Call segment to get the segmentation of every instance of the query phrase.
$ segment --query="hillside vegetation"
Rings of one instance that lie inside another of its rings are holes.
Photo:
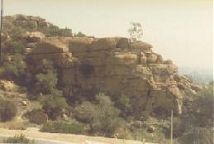
[[[152,142],[166,143],[170,138],[170,111],[174,110],[175,114],[174,119],[174,138],[177,143],[184,144],[198,143],[201,144],[209,144],[213,143],[212,137],[213,119],[213,90],[214,86],[212,82],[205,86],[201,86],[196,84],[188,78],[177,74],[177,67],[169,60],[163,60],[162,56],[156,53],[151,50],[152,46],[144,42],[130,43],[128,38],[108,38],[98,39],[91,37],[87,37],[81,33],[72,36],[72,30],[67,28],[61,29],[39,17],[19,15],[4,17],[4,30],[2,34],[3,41],[2,45],[3,57],[3,61],[0,67],[0,120],[5,127],[20,129],[25,129],[29,126],[36,125],[40,127],[42,131],[56,133],[68,133],[90,135],[95,135],[127,139],[144,140]],[[12,121],[22,123],[19,127],[8,125],[8,121]]]

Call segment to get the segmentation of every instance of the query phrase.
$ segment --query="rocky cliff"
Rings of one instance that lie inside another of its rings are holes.
[[[189,90],[193,94],[201,88],[191,82],[190,82],[188,78],[179,76],[176,67],[171,60],[164,60],[161,55],[154,52],[150,44],[140,41],[131,42],[128,38],[120,37],[97,38],[91,37],[72,37],[71,29],[60,29],[52,24],[39,17],[26,16],[22,15],[17,15],[13,16],[4,17],[5,36],[6,34],[5,41],[10,41],[11,38],[16,40],[17,38],[25,44],[28,59],[32,62],[39,65],[42,59],[48,59],[52,61],[57,69],[59,79],[58,84],[67,96],[82,95],[90,97],[90,95],[94,95],[100,92],[105,93],[115,99],[123,95],[128,96],[132,102],[138,104],[140,106],[140,110],[150,112],[162,109],[168,111],[172,109],[178,114],[182,112],[183,91]]]
[[[141,41],[132,42],[127,38],[118,37],[114,38],[104,38],[82,37],[47,37],[34,44],[34,47],[30,47],[29,58],[36,63],[44,58],[52,60],[59,70],[59,83],[67,93],[74,94],[77,92],[82,91],[88,92],[89,95],[95,92],[102,92],[114,97],[125,95],[129,96],[133,101],[140,102],[144,107],[143,111],[151,112],[156,109],[162,109],[169,110],[173,109],[178,114],[182,112],[182,100],[183,96],[180,89],[183,84],[177,73],[177,67],[169,60],[164,60],[160,54],[153,52],[152,45]]]

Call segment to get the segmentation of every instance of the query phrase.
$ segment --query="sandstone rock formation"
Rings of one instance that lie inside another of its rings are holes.
[[[33,32],[28,32],[30,31],[26,32],[25,36],[23,37],[26,39],[28,43],[30,42],[34,43],[32,42],[37,42],[41,41],[44,37],[45,39],[45,35],[41,32],[37,31]]]
[[[151,112],[155,109],[162,108],[168,110],[174,109],[177,114],[181,113],[182,103],[182,95],[180,90],[181,84],[179,84],[177,76],[177,67],[170,60],[164,61],[162,56],[152,51],[152,45],[140,41],[132,42],[127,38],[115,37],[117,38],[102,38],[80,37],[81,38],[73,37],[68,38],[46,37],[36,44],[29,56],[32,60],[36,62],[44,58],[53,60],[56,66],[60,69],[59,80],[60,84],[70,93],[74,93],[77,91],[86,90],[89,92],[94,91],[103,92],[111,96],[115,96],[128,95],[131,99],[135,99],[136,96],[141,98],[142,105],[145,105],[145,111]]]
[[[43,39],[37,43],[34,44],[34,47],[30,48],[29,52],[29,56],[34,62],[38,63],[43,59],[48,59],[54,62],[55,65],[59,66],[63,65],[64,61],[69,61],[69,60],[72,56],[72,54],[70,53],[68,48],[65,43],[64,43],[60,40],[56,38],[46,38],[44,39]]]

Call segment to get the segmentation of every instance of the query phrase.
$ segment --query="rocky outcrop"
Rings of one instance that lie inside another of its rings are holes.
[[[146,111],[151,111],[156,108],[161,107],[167,109],[174,109],[177,113],[181,113],[182,100],[182,96],[180,92],[174,77],[177,73],[177,67],[171,63],[165,63],[160,55],[152,51],[152,45],[139,41],[130,43],[128,39],[124,38],[100,38],[102,39],[97,39],[90,43],[85,44],[83,51],[75,50],[78,48],[73,48],[73,43],[71,40],[69,49],[73,54],[74,57],[77,57],[80,63],[77,67],[68,69],[64,69],[62,75],[62,83],[66,85],[77,85],[84,89],[91,89],[95,88],[101,91],[110,95],[121,95],[123,94],[128,95],[133,98],[136,96],[141,96],[144,102],[141,104],[146,106]],[[120,45],[123,47],[118,47]]]
[[[35,43],[33,47],[29,48],[28,51],[29,52],[28,57],[34,61],[34,62],[39,64],[39,61],[40,63],[42,59],[47,59],[53,61],[55,65],[60,67],[63,65],[72,58],[72,53],[70,53],[68,48],[66,44],[59,39],[57,38],[46,38],[44,39],[43,39],[37,43]]]
[[[12,22],[15,26],[20,26],[32,29],[35,29],[39,27],[46,28],[50,27],[51,25],[52,27],[52,24],[48,22],[46,22],[46,20],[42,18],[33,16],[28,16],[20,14],[16,14],[18,15],[10,16],[5,16],[4,19],[6,22],[6,24],[8,20]]]
[[[67,28],[60,28],[57,26],[51,23],[40,17],[36,16],[28,16],[20,14],[18,14],[16,15],[3,17],[3,25],[5,36],[10,37],[13,39],[20,40],[22,40],[22,38],[27,36],[28,38],[28,42],[32,41],[33,42],[37,41],[39,37],[40,38],[43,37],[42,33],[47,36],[65,36],[69,37],[72,36],[72,30]]]
[[[30,31],[26,32],[26,35],[25,33],[24,37],[28,43],[33,43],[41,41],[44,37],[45,39],[45,35],[41,32],[37,31],[33,32],[28,32]]]
[[[199,93],[200,89],[201,91],[203,87],[197,84],[193,83],[193,81],[189,78],[186,76],[181,76],[175,75],[174,78],[176,80],[178,88],[182,91],[186,93],[193,94],[191,95],[196,95],[198,91]]]
[[[177,74],[177,67],[170,60],[164,61],[162,56],[152,51],[152,45],[140,41],[132,42],[127,38],[97,38],[85,37],[77,38],[46,38],[37,43],[29,55],[35,62],[44,58],[53,60],[56,65],[60,68],[59,82],[68,93],[74,93],[77,91],[83,91],[87,90],[88,92],[93,91],[103,92],[111,96],[115,96],[128,95],[133,99],[140,96],[142,100],[142,105],[145,105],[145,111],[152,112],[154,109],[161,108],[168,110],[174,109],[177,114],[181,113],[182,101],[182,95],[180,91],[180,86],[176,78]]]

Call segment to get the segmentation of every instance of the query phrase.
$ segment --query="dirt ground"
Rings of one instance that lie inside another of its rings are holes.
[[[40,132],[38,128],[30,127],[32,128],[28,128],[25,130],[11,130],[3,128],[0,128],[0,134],[13,136],[16,135],[24,134],[26,137],[33,138],[45,139],[61,141],[67,142],[71,142],[73,144],[143,144],[143,143],[138,141],[126,140],[110,138],[98,137],[94,137],[82,135],[66,134],[52,133],[48,133]],[[149,143],[144,143],[147,144],[151,144]],[[91,143],[92,142],[94,143]]]

